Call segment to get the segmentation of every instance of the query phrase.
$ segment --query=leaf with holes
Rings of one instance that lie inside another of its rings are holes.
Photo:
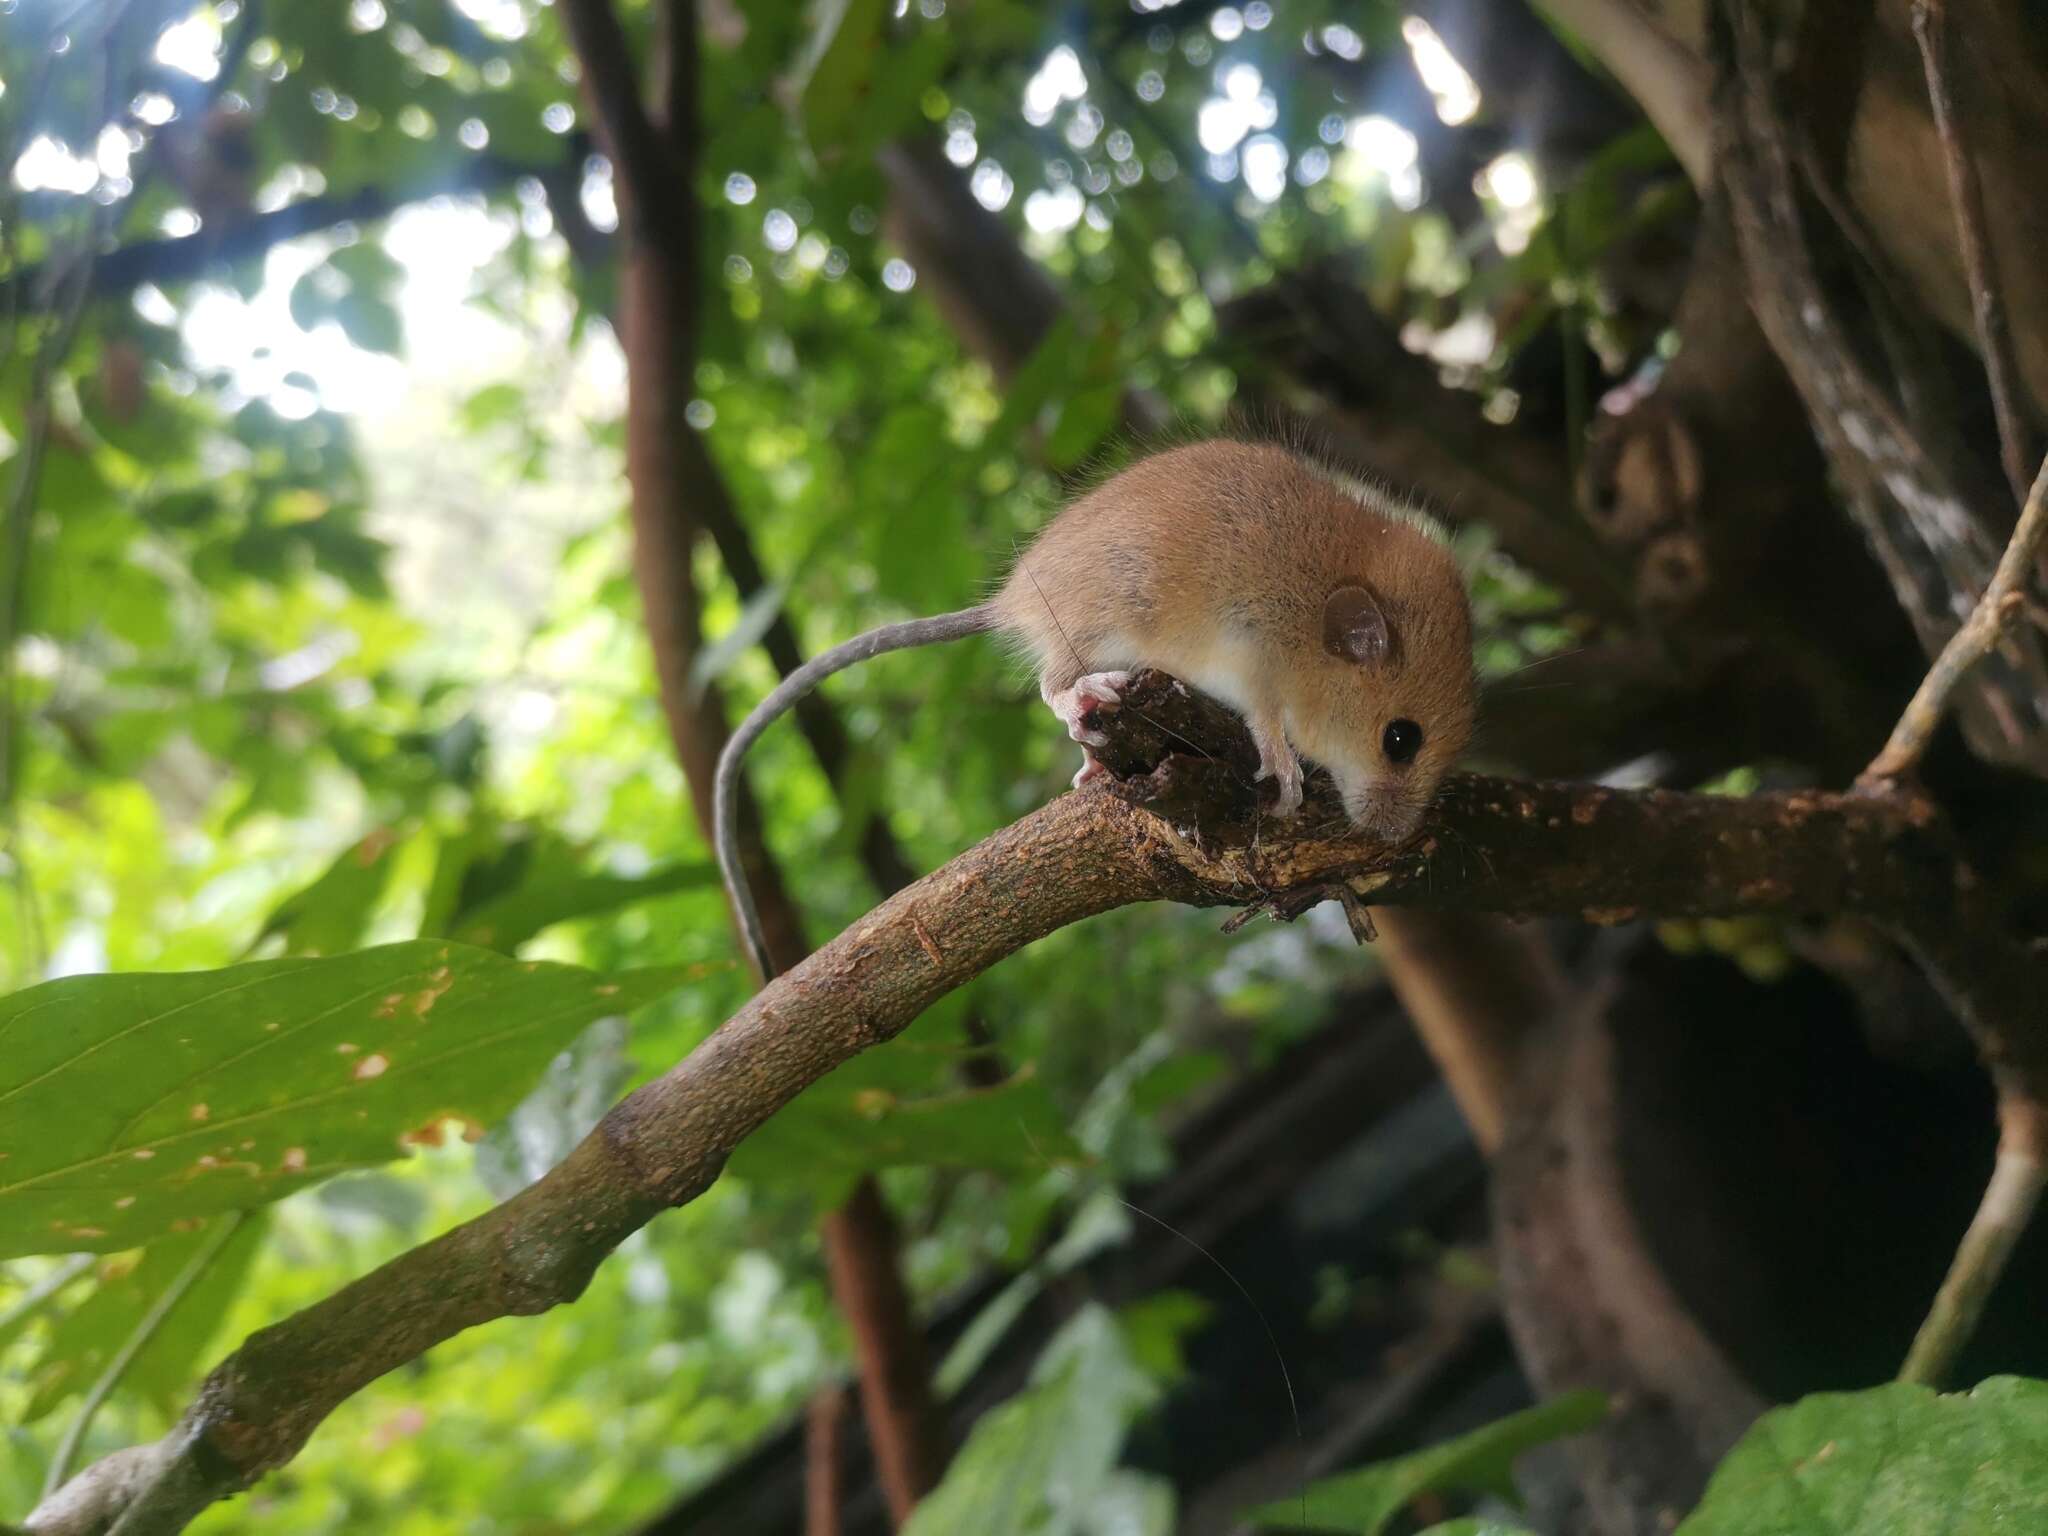
[[[49,982],[0,1000],[0,1258],[43,1252],[119,1250],[226,1211],[257,1207],[343,1169],[385,1162],[454,1121],[488,1124],[518,1103],[553,1056],[595,1019],[636,1009],[682,985],[688,973],[677,969],[630,972],[609,978],[575,967],[528,962],[444,941],[422,940],[329,958],[271,960],[200,973],[80,976]]]

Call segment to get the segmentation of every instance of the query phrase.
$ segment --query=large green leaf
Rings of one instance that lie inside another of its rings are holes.
[[[37,1418],[94,1382],[155,1306],[177,1285],[185,1286],[128,1366],[121,1383],[168,1406],[189,1381],[240,1288],[260,1246],[264,1228],[262,1219],[242,1218],[232,1235],[219,1232],[219,1223],[238,1218],[223,1216],[161,1237],[139,1251],[112,1256],[100,1263],[94,1292],[56,1324],[28,1376],[34,1392],[23,1418]],[[188,1275],[188,1268],[202,1260],[204,1268]]]
[[[1030,1387],[980,1419],[940,1484],[920,1505],[903,1528],[903,1536],[1075,1536],[1107,1530],[1100,1518],[1105,1498],[1132,1513],[1133,1521],[1112,1528],[1151,1533],[1170,1529],[1171,1491],[1116,1468],[1128,1427],[1158,1399],[1158,1389],[1134,1358],[1115,1318],[1100,1306],[1088,1306],[1061,1330],[1035,1364]],[[1162,1496],[1166,1501],[1166,1522],[1159,1521]]]
[[[1923,1386],[1895,1382],[1862,1392],[1818,1394],[1763,1415],[1720,1465],[1698,1509],[1679,1527],[1680,1536],[1860,1536],[1881,1532],[1938,1532],[1958,1536],[2048,1531],[2048,1382],[1999,1376],[1964,1394],[1941,1395]]]
[[[1247,1517],[1263,1526],[1377,1536],[1418,1496],[1426,1492],[1471,1491],[1514,1498],[1513,1461],[1532,1448],[1591,1428],[1605,1416],[1607,1402],[1597,1391],[1571,1392],[1436,1446],[1314,1483],[1299,1496],[1259,1507]]]
[[[575,967],[527,962],[443,941],[421,940],[332,958],[274,960],[197,973],[82,976],[49,982],[0,1000],[0,1257],[49,1251],[118,1250],[200,1218],[263,1204],[345,1168],[387,1161],[449,1118],[488,1123],[516,1105],[551,1057],[596,1017],[630,1011],[682,984],[684,971],[633,971],[609,979]]]

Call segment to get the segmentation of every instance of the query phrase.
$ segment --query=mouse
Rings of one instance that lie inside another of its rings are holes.
[[[1409,839],[1472,736],[1478,690],[1468,589],[1443,527],[1418,508],[1283,444],[1213,439],[1177,445],[1142,457],[1074,499],[1023,549],[993,597],[965,610],[880,626],[824,652],[794,671],[750,713],[723,748],[714,783],[715,852],[749,950],[763,977],[772,975],[737,849],[737,785],[745,754],[762,732],[827,677],[879,654],[986,633],[996,636],[1036,670],[1041,697],[1083,750],[1076,788],[1106,772],[1091,751],[1107,739],[1087,724],[1093,710],[1115,710],[1132,673],[1156,668],[1217,699],[1242,716],[1260,756],[1259,780],[1273,781],[1272,813],[1291,818],[1302,805],[1304,760],[1328,770],[1354,827],[1391,844]]]

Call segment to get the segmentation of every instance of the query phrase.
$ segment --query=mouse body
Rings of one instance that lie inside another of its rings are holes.
[[[1354,823],[1395,842],[1412,833],[1439,782],[1470,741],[1476,702],[1469,609],[1463,577],[1440,532],[1421,515],[1338,478],[1302,456],[1278,445],[1214,441],[1183,446],[1137,462],[1067,507],[1026,550],[989,606],[999,631],[1034,661],[1044,698],[1086,748],[1077,718],[1090,700],[1110,703],[1123,674],[1151,666],[1227,704],[1244,717],[1261,754],[1261,774],[1278,782],[1277,813],[1290,814],[1300,805],[1302,757],[1331,771]],[[1096,772],[1091,756],[1078,779]]]
[[[1077,787],[1102,771],[1088,748],[1101,742],[1083,723],[1091,707],[1115,707],[1130,672],[1149,667],[1168,673],[1241,713],[1261,754],[1260,777],[1276,780],[1275,813],[1290,816],[1301,806],[1303,758],[1330,771],[1353,824],[1392,843],[1410,836],[1471,737],[1477,699],[1469,604],[1462,574],[1439,528],[1422,514],[1277,444],[1214,440],[1177,446],[1137,461],[1070,503],[1023,552],[993,598],[970,609],[881,627],[825,652],[794,672],[741,724],[720,758],[715,809],[718,855],[756,963],[769,975],[755,911],[737,857],[735,800],[740,761],[759,732],[829,675],[878,653],[991,631],[1034,666],[1045,701],[1084,749]]]

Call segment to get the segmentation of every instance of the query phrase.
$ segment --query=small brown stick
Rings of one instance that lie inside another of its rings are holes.
[[[1911,11],[1912,27],[1922,55],[1934,117],[1955,208],[1959,242],[2000,441],[2002,464],[2016,503],[2026,499],[2031,455],[2018,402],[2018,369],[1993,251],[1989,241],[1983,192],[1958,113],[1950,68],[1948,24],[1944,0],[1914,0]]]
[[[1867,793],[1912,772],[1924,754],[1954,690],[1975,664],[1993,649],[2006,629],[2028,606],[2027,582],[2048,531],[2048,461],[2044,461],[2027,494],[2018,524],[1989,584],[1963,626],[1950,638],[1903,711],[1886,744],[1859,778],[1856,786]]]

